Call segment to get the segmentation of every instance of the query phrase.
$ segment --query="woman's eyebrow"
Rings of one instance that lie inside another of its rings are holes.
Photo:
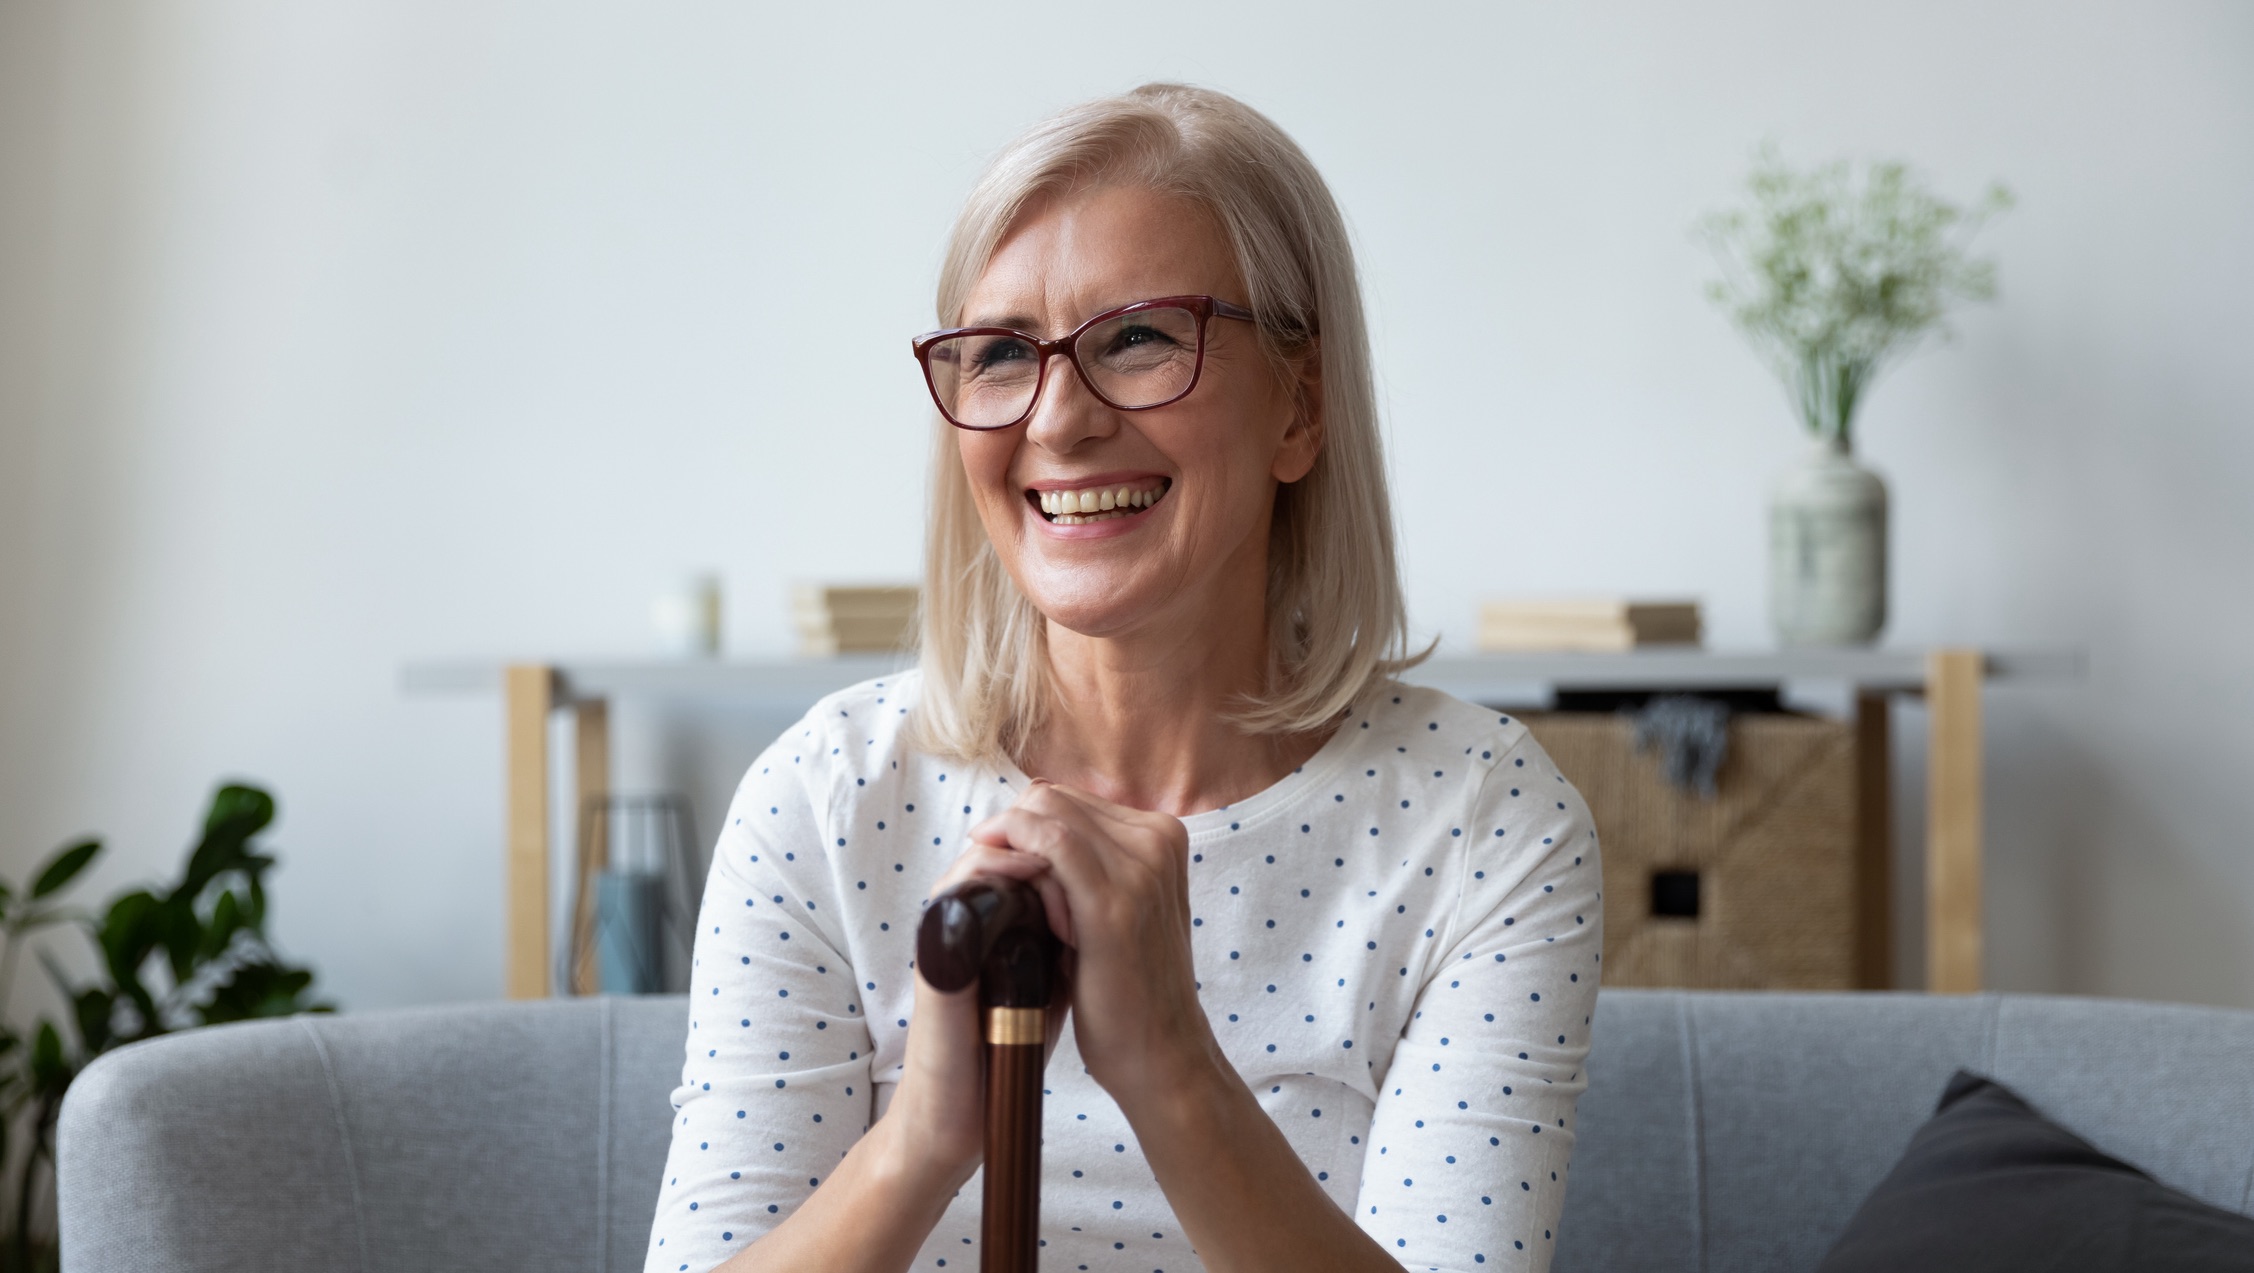
[[[1023,314],[1011,314],[998,316],[982,316],[970,320],[961,325],[969,327],[1004,327],[1033,333],[1037,321],[1032,316]]]

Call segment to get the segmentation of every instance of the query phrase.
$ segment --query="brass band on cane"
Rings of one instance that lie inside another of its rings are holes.
[[[987,1009],[985,1028],[985,1041],[992,1044],[1007,1045],[1045,1043],[1046,1010],[1037,1008],[992,1007]]]

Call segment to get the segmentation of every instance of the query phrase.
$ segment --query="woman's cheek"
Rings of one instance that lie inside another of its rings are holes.
[[[1008,473],[1012,448],[1002,444],[1005,440],[986,434],[958,429],[958,455],[975,502],[990,531],[996,528],[995,514],[1009,507],[1014,497]]]

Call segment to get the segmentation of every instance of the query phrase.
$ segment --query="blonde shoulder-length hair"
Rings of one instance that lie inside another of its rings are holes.
[[[1187,197],[1211,209],[1229,238],[1266,353],[1278,373],[1298,384],[1301,359],[1319,358],[1319,455],[1305,479],[1278,488],[1270,538],[1267,576],[1268,684],[1229,713],[1246,733],[1294,733],[1319,729],[1336,720],[1373,678],[1391,675],[1423,656],[1409,656],[1367,336],[1353,255],[1343,218],[1318,170],[1276,123],[1226,94],[1178,84],[1148,84],[1131,92],[1074,106],[1029,129],[998,154],[971,193],[953,229],[937,290],[940,325],[957,324],[967,294],[1018,217],[1039,199],[1089,187],[1127,184]],[[935,416],[930,519],[920,631],[922,691],[911,721],[911,744],[932,753],[971,761],[1012,757],[1041,729],[1050,699],[1045,621],[998,560],[979,518],[950,426]]]

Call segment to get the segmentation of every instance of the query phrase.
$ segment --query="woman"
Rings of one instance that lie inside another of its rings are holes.
[[[826,698],[746,774],[716,853],[699,930],[688,1053],[648,1264],[650,1270],[975,1268],[981,1115],[974,993],[938,994],[910,968],[920,902],[971,873],[1007,875],[1034,884],[1075,960],[1069,1008],[1047,1070],[1042,1258],[1049,1269],[1545,1268],[1553,1250],[1599,967],[1598,847],[1584,805],[1515,720],[1389,679],[1407,661],[1365,334],[1344,224],[1317,172],[1272,122],[1222,94],[1157,84],[1065,112],[1017,140],[993,163],[958,221],[939,290],[942,331],[916,342],[939,413],[920,669]]]

